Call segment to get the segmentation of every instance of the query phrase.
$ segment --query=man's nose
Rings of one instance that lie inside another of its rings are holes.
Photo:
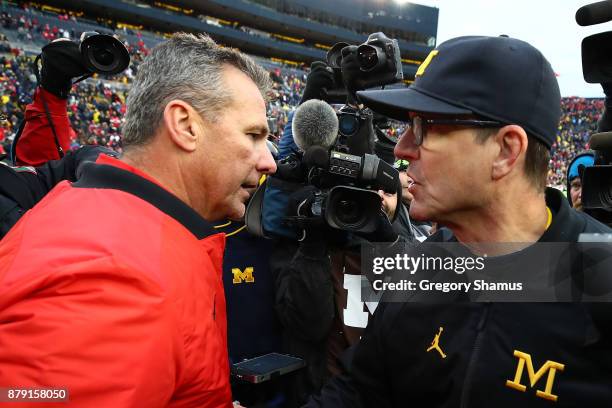
[[[257,164],[257,171],[264,174],[272,174],[276,172],[277,168],[276,163],[270,151],[264,143],[261,153],[260,158]]]
[[[394,154],[396,158],[410,161],[415,160],[419,158],[419,147],[415,143],[415,137],[410,127],[408,127],[401,136],[399,140],[394,149]]]

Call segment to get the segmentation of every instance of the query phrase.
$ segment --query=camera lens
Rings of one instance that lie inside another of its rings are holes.
[[[339,132],[343,135],[347,136],[351,136],[355,134],[358,130],[359,124],[358,118],[353,115],[347,114],[340,114],[338,120],[339,118]]]
[[[112,64],[114,59],[114,57],[112,53],[105,49],[94,49],[93,51],[93,55],[95,59],[100,65],[107,66]]]
[[[612,186],[608,183],[601,183],[603,184],[599,187],[600,193],[600,202],[603,204],[604,208],[611,208],[612,206]]]
[[[377,52],[375,48],[370,46],[363,46],[359,48],[358,57],[360,64],[361,68],[365,71],[371,70],[371,69],[375,68],[378,62]]]
[[[340,54],[338,54],[335,59],[335,66],[340,67],[342,62],[342,55]]]
[[[326,202],[324,216],[327,223],[334,228],[351,231],[373,232],[376,228],[378,216],[381,206],[381,199],[377,192],[372,190],[344,185],[337,185],[331,189]]]
[[[112,36],[95,32],[84,32],[81,37],[80,51],[85,65],[88,71],[109,75],[114,75],[124,70],[128,67],[130,60],[128,52],[124,45],[118,40]]]
[[[339,221],[348,226],[352,226],[358,223],[362,222],[363,211],[360,205],[357,201],[350,199],[343,199],[338,202],[336,215]]]
[[[342,60],[342,49],[350,45],[344,42],[340,42],[333,45],[331,49],[329,49],[326,55],[326,60],[330,67],[335,68],[340,68]]]
[[[100,72],[105,72],[112,71],[117,68],[120,63],[120,57],[114,48],[109,44],[92,44],[89,49],[87,54],[89,55],[91,64]]]

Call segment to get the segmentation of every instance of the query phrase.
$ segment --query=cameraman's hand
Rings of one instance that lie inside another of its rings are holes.
[[[43,47],[41,57],[42,63],[40,85],[46,90],[63,99],[66,99],[71,88],[72,84],[72,78],[82,76],[88,72],[83,63],[80,51],[79,46],[76,42],[65,39],[59,39],[48,44]]]
[[[286,181],[302,183],[306,178],[305,168],[302,162],[302,154],[298,152],[293,152],[286,157],[278,161],[277,162],[277,170],[273,177]]]
[[[381,208],[381,210],[378,215],[377,220],[377,226],[374,232],[368,233],[355,233],[358,235],[367,240],[371,242],[376,242],[395,243],[399,238],[399,234],[395,232],[393,228],[389,218]]]
[[[298,239],[301,242],[317,242],[324,241],[330,229],[323,218],[312,213],[312,206],[315,201],[315,193],[319,190],[312,185],[308,185],[291,194],[289,201],[287,214],[289,215],[288,220],[299,230]]]
[[[346,103],[356,106],[357,102],[355,97],[356,91],[360,90],[357,85],[357,82],[363,74],[360,68],[357,51],[358,47],[353,44],[342,49],[341,69],[343,81],[349,95]]]
[[[322,89],[329,89],[333,88],[334,83],[333,70],[324,61],[316,61],[311,64],[311,71],[308,75],[304,92],[300,104],[301,104],[310,99],[322,99]]]

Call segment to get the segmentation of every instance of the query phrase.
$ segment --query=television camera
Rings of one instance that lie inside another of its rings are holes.
[[[301,104],[294,114],[292,127],[294,140],[301,150],[277,162],[278,172],[267,180],[264,198],[254,197],[247,210],[246,219],[247,228],[254,234],[266,236],[272,235],[297,238],[296,228],[314,220],[322,221],[334,228],[351,232],[370,233],[377,228],[381,213],[381,200],[377,190],[398,194],[397,201],[401,201],[401,186],[398,172],[392,166],[375,155],[376,126],[384,127],[386,120],[375,116],[369,109],[359,109],[355,94],[357,90],[390,84],[402,80],[403,76],[398,43],[379,32],[370,35],[365,43],[357,46],[339,42],[327,52],[327,63],[333,71],[333,88],[321,90],[321,100],[310,100]],[[287,214],[286,209],[291,193],[308,186],[313,188],[313,196],[309,204],[307,217]],[[336,112],[331,108],[330,104],[347,103]]]
[[[592,35],[583,39],[582,44],[582,62],[584,79],[588,83],[600,83],[606,96],[604,111],[598,123],[597,133],[592,135],[589,142],[591,148],[595,153],[595,161],[593,166],[584,168],[582,175],[582,201],[585,211],[602,222],[612,226],[612,30]],[[582,26],[597,24],[612,20],[612,1],[601,1],[586,5],[577,10],[576,17],[577,23]]]

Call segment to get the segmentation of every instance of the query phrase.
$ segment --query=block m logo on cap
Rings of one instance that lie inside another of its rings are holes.
[[[415,78],[418,77],[422,76],[433,59],[433,58],[437,56],[439,52],[438,50],[432,50],[427,57],[419,67],[416,74],[415,73]]]

